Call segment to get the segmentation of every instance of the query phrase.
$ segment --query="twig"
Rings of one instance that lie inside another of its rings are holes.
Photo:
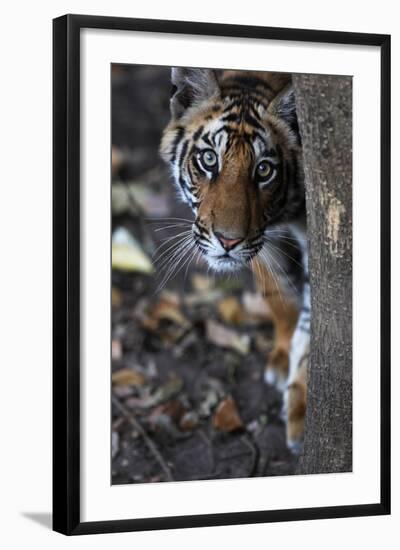
[[[121,427],[125,422],[127,420],[125,416],[121,416],[123,417],[119,417],[116,421],[112,423],[112,431],[119,431]]]
[[[251,467],[247,477],[253,477],[255,474],[259,456],[259,452],[258,447],[254,444],[249,436],[245,434],[241,438],[241,440],[251,451],[253,459]]]
[[[201,429],[197,431],[200,437],[201,437],[208,447],[211,460],[211,466],[210,470],[213,471],[215,467],[215,462],[214,451],[212,442],[206,433]],[[209,474],[212,475],[214,474]]]
[[[123,415],[139,433],[142,437],[145,443],[154,456],[157,461],[161,467],[166,476],[168,481],[174,481],[170,468],[166,462],[155,444],[152,440],[148,435],[145,430],[133,414],[129,412],[119,400],[116,396],[112,396],[112,401],[114,405]]]
[[[235,460],[240,458],[252,456],[253,458],[254,454],[253,451],[242,451],[234,454],[225,456],[219,457],[219,460],[220,462],[225,461]]]
[[[263,477],[265,476],[268,469],[270,465],[271,460],[270,453],[266,451],[264,452],[266,453],[261,454],[258,463],[256,476]]]

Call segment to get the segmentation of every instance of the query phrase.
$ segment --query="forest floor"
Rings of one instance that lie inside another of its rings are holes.
[[[263,372],[273,341],[273,331],[268,309],[255,290],[250,272],[243,272],[232,278],[210,276],[202,259],[176,255],[167,266],[162,264],[174,250],[178,233],[189,228],[192,215],[185,206],[179,203],[166,169],[158,155],[158,146],[162,129],[168,119],[168,69],[154,67],[113,67],[113,190],[112,355],[112,484],[286,475],[295,473],[296,460],[285,445],[285,426],[280,418],[281,394],[263,382]],[[171,279],[163,282],[170,268]]]

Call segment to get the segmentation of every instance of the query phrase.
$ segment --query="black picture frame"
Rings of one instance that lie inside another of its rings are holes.
[[[66,15],[53,20],[53,146],[53,381],[53,530],[68,535],[242,524],[378,515],[390,514],[390,36],[386,35],[248,26],[77,15]],[[381,501],[372,504],[265,511],[259,511],[91,522],[81,522],[80,517],[80,188],[80,31],[85,28],[247,38],[370,46],[379,46],[381,51],[381,321],[381,445],[380,452],[381,474]]]

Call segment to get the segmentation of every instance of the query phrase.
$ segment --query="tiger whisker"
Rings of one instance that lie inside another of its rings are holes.
[[[179,263],[174,260],[187,249],[190,243],[186,243],[178,248],[173,252],[161,271],[164,271],[160,282],[156,291],[160,291],[166,284],[170,274],[172,275],[173,271],[178,267],[179,267]]]
[[[175,235],[162,239],[162,241],[153,253],[152,257],[153,256],[154,258],[154,255],[171,241],[174,239],[180,238],[181,237],[186,236],[192,232],[189,230]]]
[[[294,285],[286,271],[275,256],[274,255],[272,251],[269,251],[270,258],[277,266],[282,274],[284,276],[296,295],[298,294],[298,290]]]
[[[179,242],[172,245],[169,250],[170,250],[169,254],[166,256],[158,266],[158,268],[161,272],[174,258],[175,260],[175,255],[178,255],[180,250],[182,250],[190,241],[191,243],[191,236],[187,236]]]
[[[179,264],[180,263],[171,263],[169,269],[165,275],[157,290],[159,291],[164,288],[172,276],[176,276],[186,264],[189,258],[185,258],[184,262]],[[187,254],[195,244],[193,241],[186,245],[183,249],[179,250],[179,253]]]
[[[176,245],[178,244],[189,237],[190,235],[189,236],[190,231],[186,231],[174,236],[169,240],[175,239],[173,238],[180,239],[175,243],[171,245],[166,249],[156,258],[155,257],[155,262],[159,262],[164,255]],[[153,254],[153,256],[164,246],[168,244],[168,242],[166,241],[160,245]]]
[[[190,265],[196,257],[196,254],[199,254],[199,250],[198,250],[197,246],[195,246],[191,253],[191,258],[188,264],[187,264],[184,276],[184,282],[185,282],[187,277],[188,271]]]
[[[271,275],[272,278],[274,282],[281,301],[284,306],[286,306],[286,301],[283,299],[279,284],[278,285],[277,275],[274,270],[272,265],[270,264],[268,256],[266,256],[266,251],[262,248],[259,254],[264,260],[264,264]]]
[[[177,217],[162,217],[158,218],[143,218],[147,221],[149,221],[152,223],[170,223],[175,221],[184,222],[188,222],[192,224],[193,223],[193,219],[189,219]]]
[[[181,227],[190,227],[190,224],[185,224],[181,223],[181,224],[168,225],[164,227],[161,227],[154,229],[154,232],[158,232],[163,231],[174,228]]]
[[[302,246],[300,245],[305,245],[306,241],[295,239],[282,235],[276,234],[277,235],[273,235],[273,238],[277,240],[284,241],[284,244],[289,246],[297,250]],[[270,236],[268,235],[263,238],[267,238],[270,243]]]
[[[275,250],[283,254],[288,257],[291,261],[295,262],[299,267],[303,269],[303,265],[301,264],[294,258],[289,254],[279,248],[273,243],[270,240],[266,239],[266,241],[268,244],[270,246]]]
[[[283,233],[281,232],[277,232],[280,230],[267,230],[263,236],[266,237],[272,236],[277,238],[279,239],[281,238],[301,244],[306,244],[308,240],[297,236],[295,237],[291,237],[287,232]]]

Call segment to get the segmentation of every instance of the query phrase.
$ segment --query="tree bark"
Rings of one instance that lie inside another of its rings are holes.
[[[352,81],[351,77],[312,75],[294,75],[294,82],[298,119],[303,145],[309,249],[309,261],[311,292],[311,351],[308,375],[307,408],[303,453],[299,460],[298,473],[302,474],[351,471],[352,467]]]

